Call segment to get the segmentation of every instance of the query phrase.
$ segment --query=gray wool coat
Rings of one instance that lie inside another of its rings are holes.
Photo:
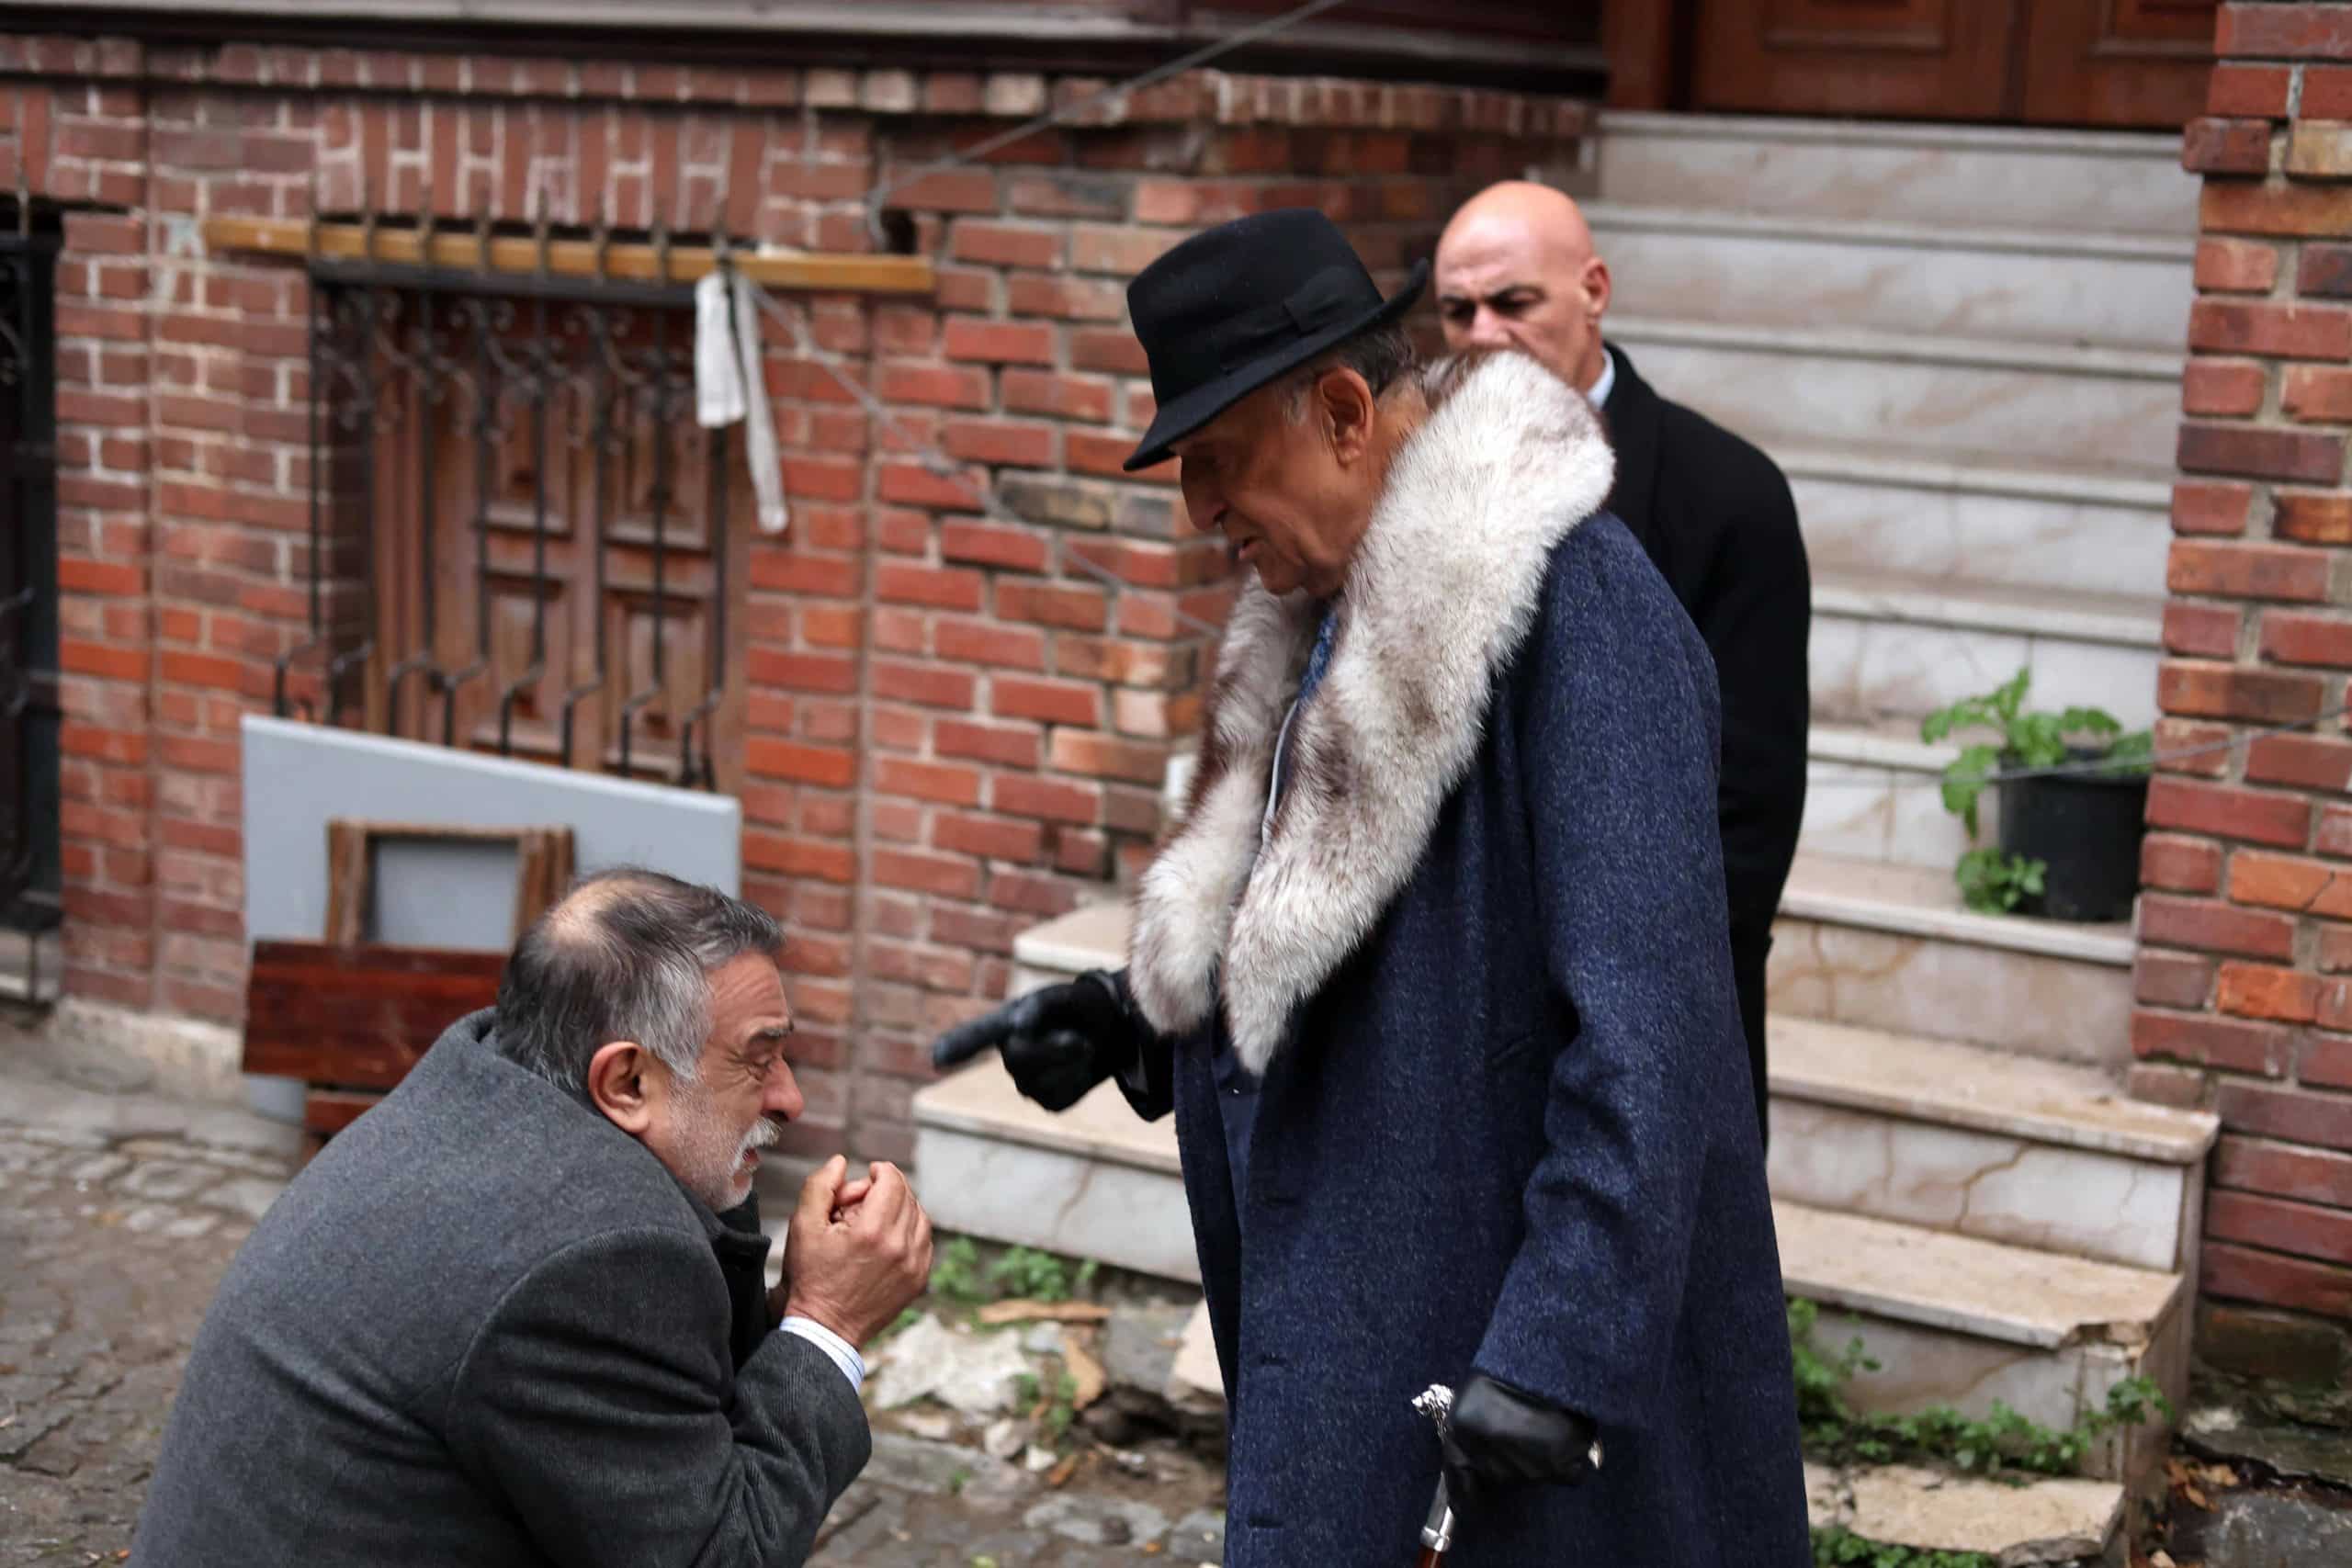
[[[812,1343],[772,1331],[758,1287],[766,1240],[734,1230],[682,1188],[655,1156],[589,1107],[494,1053],[487,1011],[455,1023],[391,1097],[333,1142],[291,1185],[237,1254],[200,1333],[174,1407],[134,1545],[134,1562],[151,1568],[336,1568],[345,1564],[566,1564],[566,1568],[780,1567],[803,1563],[823,1516],[868,1460],[871,1440],[861,1404],[840,1370]]]

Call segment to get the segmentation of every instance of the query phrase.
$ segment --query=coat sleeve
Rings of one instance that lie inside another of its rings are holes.
[[[1173,1077],[1174,1053],[1180,1043],[1152,1028],[1134,998],[1125,967],[1108,976],[1135,1038],[1136,1058],[1115,1078],[1121,1091],[1137,1115],[1145,1121],[1155,1121],[1170,1113],[1174,1104]]]
[[[561,1250],[510,1289],[455,1371],[447,1429],[459,1461],[513,1509],[548,1560],[596,1568],[799,1568],[825,1515],[870,1457],[870,1432],[856,1392],[819,1348],[797,1336],[769,1334],[737,1373],[729,1369],[727,1290],[708,1248],[677,1233],[639,1229],[607,1234]]]
[[[1793,501],[1785,479],[1770,460],[1752,451],[1754,471],[1725,475],[1724,513],[1696,619],[1717,671],[1721,698],[1721,774],[1718,800],[1734,942],[1756,946],[1768,937],[1798,842],[1805,796],[1809,698],[1808,644],[1811,606],[1809,569]]]
[[[1756,1140],[1747,1065],[1731,977],[1715,803],[1715,694],[1706,652],[1665,584],[1613,523],[1608,539],[1586,539],[1590,523],[1558,551],[1518,694],[1522,765],[1545,976],[1573,1034],[1558,1043],[1548,1080],[1544,1149],[1523,1192],[1524,1235],[1476,1359],[1476,1371],[1615,1427],[1646,1426],[1679,1319],[1703,1170],[1726,1139]]]

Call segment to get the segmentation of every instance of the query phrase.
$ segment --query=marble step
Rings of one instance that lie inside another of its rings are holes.
[[[2211,1139],[2210,1117],[2118,1100],[2105,1076],[1941,1040],[1942,1030],[1846,1031],[1800,1010],[1775,1013],[1773,1040],[1788,1029],[1805,1033],[1773,1067],[1773,1093],[1796,1102],[1895,1115],[2029,1143],[2175,1165],[2196,1160]],[[2132,938],[2126,926],[2081,926],[1966,912],[1946,890],[1951,878],[1799,855],[1781,918],[1828,924],[1872,920],[1869,928],[2085,968],[2095,976],[2121,975],[2128,1006]],[[1094,968],[1116,968],[1126,962],[1126,904],[1101,902],[1026,931],[1013,942],[1013,989],[1019,992]]]
[[[1712,209],[1769,215],[1936,225],[1965,224],[2008,230],[2194,236],[2197,230],[2199,181],[2181,169],[2177,135],[1896,124],[1887,122],[1605,111],[1594,140],[1595,165],[1580,195],[1610,202]]]
[[[1991,1479],[1912,1466],[1862,1466],[1845,1471],[1808,1461],[1804,1466],[1810,1525],[1816,1529],[1842,1529],[1863,1540],[1924,1552],[1976,1553],[2008,1568],[2098,1560],[2121,1565],[2120,1536],[2126,1491],[2117,1483],[2079,1478]]]
[[[1609,337],[1627,349],[1652,384],[1771,451],[1781,445],[1897,444],[1957,455],[2001,453],[2014,460],[2077,461],[2090,454],[2102,462],[2155,468],[2171,463],[2178,422],[2182,355],[2169,351],[2081,347],[1918,335],[1842,326],[1769,327],[1612,314]]]
[[[2178,1272],[2130,1268],[1777,1200],[1773,1206],[1785,1290],[1823,1306],[1812,1343],[1827,1355],[1858,1337],[1879,1369],[1860,1372],[1845,1392],[1856,1409],[1898,1415],[1941,1404],[1983,1416],[1996,1401],[2042,1425],[2064,1430],[2104,1404],[2109,1390],[2128,1377],[2152,1377],[2177,1409],[2186,1393],[2191,1293]],[[2085,1470],[2098,1478],[2129,1481],[2161,1456],[2165,1437],[2154,1425],[2113,1435],[2095,1449]]]
[[[2092,924],[1980,914],[1963,907],[1949,870],[1801,852],[1784,893],[1768,973],[1772,1012],[1962,1043],[2120,1072],[2128,1066],[2133,939],[2129,922]]]
[[[2088,924],[1975,913],[1962,906],[1948,867],[1910,866],[1844,856],[1800,852],[1784,894],[1769,973],[1773,1013],[1962,1043],[2118,1071],[2128,1065],[2133,938],[2128,922]],[[1125,904],[1089,906],[1016,938],[1014,989],[1020,991],[1093,967],[1116,967],[1125,963],[1128,916]]]
[[[1091,1258],[1157,1277],[1198,1282],[1198,1271],[1171,1120],[1147,1123],[1136,1117],[1114,1086],[1105,1084],[1058,1116],[1021,1097],[993,1053],[969,1066],[918,1091],[911,1101],[916,1131],[914,1160],[927,1212],[937,1228]]]
[[[2177,349],[2184,338],[2191,299],[2194,240],[2188,236],[2070,234],[1967,228],[1946,222],[1895,222],[1595,202],[1585,209],[1612,276],[1611,310],[1640,316],[1796,328],[1826,322],[1899,333],[2032,342]]]
[[[2089,705],[2105,709],[2131,729],[2154,723],[2163,610],[2161,599],[1832,570],[1815,570],[1809,645],[1811,703],[1815,715],[1833,721],[1867,723],[1894,716],[1916,718],[1962,698],[1988,692],[2027,667],[2034,672],[2030,698],[2036,706]]]
[[[2209,1114],[2133,1101],[2105,1073],[1949,1042],[1782,1015],[1770,1020],[1771,1142],[1767,1161],[1774,1194],[1795,1202],[2131,1267],[2191,1272],[2201,1212],[2201,1164],[2216,1135],[2217,1121]]]
[[[1769,449],[1791,481],[1811,563],[1816,573],[1898,573],[1921,578],[1963,578],[1988,585],[2163,597],[2169,539],[2171,476],[2167,470],[2117,470],[2018,463],[2014,459],[1868,446],[1826,446],[1778,441]]]

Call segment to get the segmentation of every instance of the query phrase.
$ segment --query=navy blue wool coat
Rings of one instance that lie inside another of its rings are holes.
[[[1630,532],[1605,512],[1610,451],[1585,401],[1528,360],[1508,355],[1431,371],[1434,412],[1401,455],[1347,581],[1329,675],[1293,727],[1293,776],[1261,844],[1268,763],[1319,611],[1250,587],[1230,622],[1191,808],[1139,891],[1129,982],[1161,1038],[1131,1097],[1145,1115],[1173,1112],[1231,1419],[1227,1564],[1408,1564],[1440,1467],[1435,1436],[1408,1404],[1425,1386],[1480,1371],[1594,1419],[1607,1450],[1601,1472],[1578,1488],[1522,1490],[1460,1519],[1456,1568],[1602,1563],[1611,1568],[1797,1568],[1810,1560],[1781,1277],[1731,971],[1716,799],[1719,716],[1710,652]],[[1262,1078],[1245,1193],[1234,1193],[1209,1061],[1217,1030]]]

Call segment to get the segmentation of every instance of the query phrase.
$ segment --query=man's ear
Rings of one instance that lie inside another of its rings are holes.
[[[591,1101],[612,1122],[633,1135],[641,1136],[651,1124],[656,1087],[650,1082],[655,1065],[650,1054],[636,1043],[624,1041],[605,1043],[591,1057],[585,1086]]]
[[[1604,314],[1611,298],[1612,281],[1605,262],[1599,255],[1589,259],[1579,282],[1586,296],[1589,310],[1596,320]]]
[[[1360,460],[1368,449],[1376,400],[1366,379],[1354,369],[1340,367],[1326,372],[1316,383],[1317,407],[1337,458],[1345,466]]]

